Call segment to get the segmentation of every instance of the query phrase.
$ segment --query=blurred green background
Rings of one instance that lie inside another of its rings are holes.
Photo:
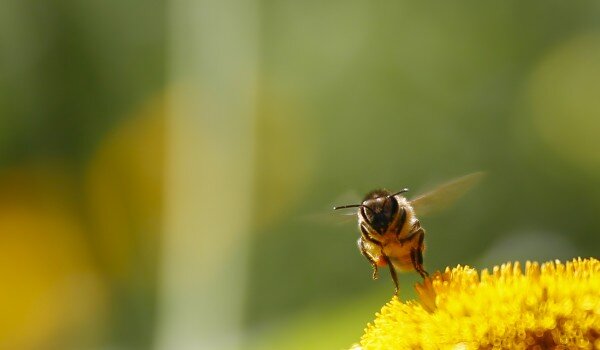
[[[510,260],[543,260],[598,256],[600,239],[600,5],[596,2],[531,1],[478,2],[254,1],[4,1],[0,3],[0,282],[0,349],[345,349],[360,338],[364,326],[390,297],[394,287],[385,270],[378,281],[371,281],[369,265],[356,249],[356,223],[327,223],[330,209],[350,192],[362,194],[374,188],[411,189],[411,196],[454,177],[483,169],[487,178],[447,211],[420,220],[427,231],[425,265],[429,272],[460,263],[486,268]],[[412,298],[416,273],[400,275],[402,299]],[[190,227],[190,235],[180,238],[177,227]]]

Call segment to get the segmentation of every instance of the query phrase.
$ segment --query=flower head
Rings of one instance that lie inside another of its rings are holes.
[[[460,266],[436,273],[421,284],[415,286],[421,301],[400,302],[396,296],[377,313],[374,323],[368,325],[360,342],[362,350],[379,349],[538,349],[556,348],[600,349],[600,261],[592,258],[574,260],[565,264],[556,261],[542,264],[527,262],[524,274],[519,263],[509,263],[494,267],[491,272],[484,270],[479,273],[473,268]]]

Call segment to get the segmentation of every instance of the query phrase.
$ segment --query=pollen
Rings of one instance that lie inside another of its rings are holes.
[[[377,314],[373,323],[368,324],[358,346],[352,349],[372,350],[395,349],[600,349],[600,261],[594,258],[584,259],[579,258],[565,263],[557,261],[541,264],[527,261],[523,272],[520,262],[508,263],[480,272],[468,266],[459,266],[435,273],[415,286],[419,300],[402,302],[395,296]]]

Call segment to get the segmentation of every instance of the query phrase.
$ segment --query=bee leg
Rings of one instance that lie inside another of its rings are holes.
[[[366,251],[362,237],[361,236],[358,240],[358,246],[361,253],[365,258],[369,261],[373,268],[373,272],[372,277],[374,280],[378,279],[378,268],[377,264],[373,259]]]
[[[425,270],[423,266],[423,254],[424,245],[423,247],[424,235],[424,230],[420,227],[415,234],[418,238],[418,243],[417,247],[411,250],[411,260],[416,271],[420,274],[423,279],[430,275]]]
[[[411,259],[413,263],[413,265],[416,271],[420,274],[422,278],[427,278],[425,277],[429,276],[428,272],[424,270],[424,268],[422,264],[422,252],[418,250],[414,249],[411,252]]]
[[[406,210],[403,208],[401,208],[401,213],[399,217],[398,221],[396,224],[396,236],[399,236],[402,230],[405,225],[406,219]],[[404,242],[400,241],[401,245]]]
[[[389,267],[390,273],[391,276],[395,286],[395,290],[394,294],[397,295],[399,295],[399,287],[397,274],[395,269],[388,256],[383,255],[385,260]]]

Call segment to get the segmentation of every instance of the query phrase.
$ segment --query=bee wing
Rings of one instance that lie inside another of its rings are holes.
[[[352,213],[346,213],[342,214],[338,213],[331,213],[331,208],[326,212],[321,212],[304,215],[301,220],[304,222],[326,226],[330,226],[341,225],[349,223],[356,223],[357,218],[356,215],[356,211]]]
[[[481,180],[485,174],[484,172],[475,172],[470,174],[460,177],[443,184],[431,191],[425,193],[411,200],[411,204],[417,215],[427,215],[444,209],[451,205],[463,195],[471,188],[481,181]]]
[[[336,210],[333,210],[333,204],[339,205],[352,204],[359,204],[363,202],[355,191],[346,191],[346,192],[337,197],[333,203],[326,208],[317,209],[317,212],[309,214],[303,216],[303,221],[307,221],[309,222],[327,226],[343,224],[351,222],[356,223],[358,208],[344,208]]]

